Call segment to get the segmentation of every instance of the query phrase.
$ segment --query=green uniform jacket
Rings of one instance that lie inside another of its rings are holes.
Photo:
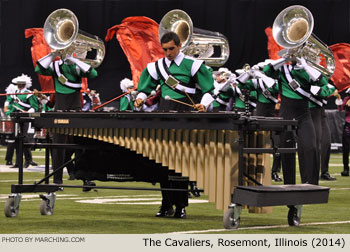
[[[336,89],[334,85],[328,83],[328,79],[326,77],[322,76],[320,83],[322,84],[321,88],[318,93],[317,93],[315,97],[321,99],[326,99],[331,95],[334,93],[335,89]],[[309,102],[309,108],[312,108],[319,107],[318,105],[310,101]]]
[[[37,98],[32,94],[22,94],[20,95],[16,95],[16,98],[11,98],[11,100],[9,102],[8,110],[6,113],[6,115],[11,115],[11,113],[16,111],[20,113],[20,109],[27,111],[32,108],[37,112],[38,110],[39,112],[39,106]],[[29,93],[30,91],[26,89],[16,91],[19,93]]]
[[[83,77],[92,78],[98,77],[97,76],[97,71],[91,67],[91,71],[85,73],[79,69],[79,67],[75,64],[65,64],[65,63],[60,65],[60,70],[61,72],[68,80],[69,81],[73,83],[81,83]],[[54,70],[52,64],[46,69],[42,67],[38,64],[35,69],[35,72],[39,74],[49,76],[53,76],[54,80],[55,91],[58,93],[65,94],[71,94],[81,89],[78,88],[72,88],[62,84],[58,79],[57,75],[56,75]]]
[[[197,83],[198,84],[203,94],[213,91],[214,87],[214,81],[211,73],[203,63],[203,61],[199,60],[186,56],[181,52],[180,52],[172,64],[168,68],[173,77],[185,84],[189,87],[195,88]],[[155,89],[159,83],[161,86],[161,94],[164,99],[167,95],[168,96],[173,99],[180,99],[186,97],[185,95],[177,92],[164,83],[162,79],[158,74],[154,62],[148,64],[141,74],[138,85],[138,91],[145,94],[145,96],[149,95]]]
[[[258,82],[258,79],[252,80],[253,79],[249,79],[244,85],[248,87],[249,90],[253,90],[255,89],[257,93],[257,100],[262,103],[272,103],[273,101],[265,97],[265,96],[263,93],[263,91],[260,86]],[[264,84],[265,89],[269,91],[273,97],[277,99],[278,97],[278,84],[277,82],[270,88],[265,85]],[[256,80],[257,83],[254,83],[255,81]]]
[[[276,80],[278,80],[279,85],[282,87],[278,87],[282,90],[282,95],[289,98],[294,99],[304,99],[304,97],[298,94],[296,91],[292,90],[288,83],[289,83],[285,75],[283,66],[282,65],[281,70],[274,70],[274,68],[269,64],[270,65],[266,65],[263,69],[263,72],[268,76]],[[324,79],[322,78],[316,82],[312,81],[307,73],[304,69],[297,66],[290,66],[292,65],[288,66],[291,67],[290,74],[291,72],[291,77],[297,81],[301,86],[302,89],[310,93],[310,89],[311,85],[321,86],[325,85],[323,83]]]
[[[120,101],[120,111],[131,110],[133,110],[134,106],[134,103],[130,97],[130,95],[128,94],[124,96],[123,96]]]

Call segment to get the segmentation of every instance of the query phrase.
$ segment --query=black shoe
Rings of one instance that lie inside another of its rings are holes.
[[[6,161],[6,165],[8,166],[9,165],[13,165],[12,161]]]
[[[16,164],[10,167],[11,168],[18,168],[20,167]]]
[[[186,218],[186,211],[184,207],[182,208],[178,208],[177,206],[174,216],[174,218]]]
[[[282,182],[283,181],[279,176],[277,172],[272,172],[272,180],[274,180],[276,182]]]
[[[320,176],[320,180],[323,180],[332,181],[336,180],[336,178],[331,176],[330,175],[327,171],[326,173],[325,173]]]
[[[349,170],[343,170],[345,171],[341,172],[341,176],[349,176]]]
[[[38,164],[37,163],[33,161],[29,161],[29,164],[33,166],[38,166]]]
[[[68,180],[75,180],[75,178],[74,174],[69,174],[69,176]]]
[[[174,213],[174,211],[172,207],[168,208],[161,206],[159,212],[157,212],[155,216],[158,217],[165,217],[172,216]]]
[[[28,168],[30,164],[29,162],[25,162],[24,166],[22,167],[27,168]]]
[[[96,183],[95,183],[91,181],[84,181],[83,185],[86,186],[96,186]],[[92,190],[92,188],[83,188],[82,191],[84,192],[88,192]]]

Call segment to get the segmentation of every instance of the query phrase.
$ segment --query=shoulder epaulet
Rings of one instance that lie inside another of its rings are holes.
[[[203,60],[199,60],[189,56],[185,55],[185,58],[188,59],[192,60],[193,62],[191,69],[191,76],[194,76],[197,72],[201,66],[204,62]]]
[[[155,64],[155,62],[150,62],[152,63],[148,63],[147,66],[147,70],[150,75],[153,79],[158,80],[158,76]]]

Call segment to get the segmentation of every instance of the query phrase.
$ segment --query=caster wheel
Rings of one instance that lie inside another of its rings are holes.
[[[40,204],[40,213],[43,215],[52,215],[54,211],[54,207],[52,207],[50,206],[48,201],[46,200],[42,200]]]
[[[298,209],[296,207],[292,206],[289,207],[288,216],[288,222],[289,226],[299,226],[300,222],[300,217],[298,215]]]
[[[240,223],[240,217],[238,212],[237,214],[237,207],[229,207],[226,211],[223,218],[224,226],[224,228],[229,229],[236,229],[239,227]]]
[[[13,198],[8,198],[5,204],[4,210],[6,218],[7,217],[15,217],[18,215],[19,209],[19,205],[17,208],[15,205],[15,199]]]

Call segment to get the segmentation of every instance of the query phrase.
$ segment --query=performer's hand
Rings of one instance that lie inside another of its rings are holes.
[[[200,112],[206,112],[206,109],[204,105],[200,104],[197,104],[193,105],[194,108]]]
[[[138,108],[141,106],[142,106],[143,102],[144,102],[143,99],[139,98],[137,98],[134,103],[134,106]]]
[[[275,110],[280,110],[280,103],[276,103],[275,106]]]
[[[350,107],[350,99],[349,99],[346,104],[346,106]]]

